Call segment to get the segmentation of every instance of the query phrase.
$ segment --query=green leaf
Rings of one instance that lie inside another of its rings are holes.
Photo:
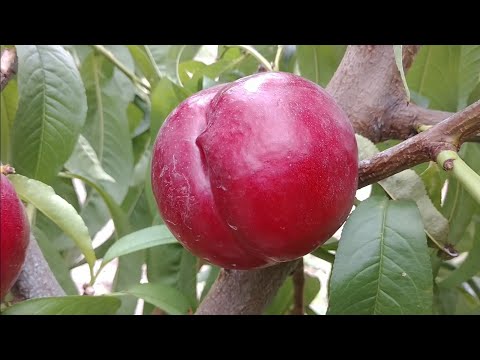
[[[479,81],[475,89],[472,91],[468,100],[468,105],[469,105],[473,103],[479,99],[480,99],[480,81]]]
[[[423,46],[418,53],[412,66],[407,75],[407,79],[410,89],[421,95],[430,99],[430,108],[447,111],[455,112],[466,107],[469,97],[480,81],[478,74],[480,73],[480,46],[476,45],[441,45],[434,45],[430,46]]]
[[[115,226],[115,229],[118,235],[118,236],[122,236],[130,232],[130,224],[128,218],[123,211],[119,205],[115,202],[113,198],[95,183],[84,177],[78,174],[70,173],[64,173],[61,175],[70,178],[77,178],[81,180],[94,189],[101,197],[107,206]],[[100,213],[104,213],[103,212],[100,208]]]
[[[200,301],[202,301],[208,293],[210,290],[212,286],[218,277],[221,270],[218,266],[210,265],[208,276],[205,282],[205,284],[200,297]]]
[[[410,99],[410,93],[407,82],[405,76],[403,65],[402,53],[403,47],[402,45],[393,45],[393,47],[395,59],[396,64],[401,76],[402,81],[404,86],[407,97],[407,100],[409,103]]]
[[[165,225],[157,225],[131,233],[119,239],[112,245],[103,258],[103,265],[118,257],[142,250],[157,246],[168,244],[177,243],[177,241]]]
[[[145,192],[141,191],[141,195],[136,198],[135,204],[132,203],[132,209],[129,213],[130,219],[134,226],[133,230],[145,228],[149,227],[154,225],[154,218],[158,213],[151,213],[148,203],[146,199]]]
[[[150,282],[160,282],[164,284],[175,288],[181,292],[189,299],[191,306],[195,308],[198,302],[196,289],[197,279],[197,258],[177,243],[151,248],[147,250],[147,277]]]
[[[152,143],[156,139],[159,129],[167,117],[178,105],[182,101],[189,95],[181,88],[169,80],[167,79],[162,79],[153,90],[151,94],[151,129],[150,131],[152,139]]]
[[[105,172],[115,179],[115,182],[101,181],[100,184],[117,203],[121,202],[128,191],[129,181],[133,168],[133,153],[127,115],[127,107],[131,100],[129,92],[133,86],[124,75],[102,56],[92,52],[82,65],[81,72],[85,85],[88,103],[88,112],[83,134],[95,151]],[[120,88],[123,83],[124,89]]]
[[[146,177],[150,177],[150,172],[147,173],[151,160],[151,149],[146,149],[135,166],[134,169],[133,174],[130,185],[133,187],[141,186],[142,190],[145,184]]]
[[[161,77],[165,77],[180,86],[178,75],[177,77],[177,67],[179,63],[188,60],[193,59],[200,48],[200,45],[145,45],[146,51],[150,53],[156,65],[157,72]]]
[[[241,54],[241,55],[235,58],[227,58],[221,59],[207,66],[198,66],[197,70],[194,72],[192,77],[184,82],[184,86],[190,90],[191,92],[195,92],[200,90],[206,88],[204,81],[210,78],[210,81],[219,77],[226,72],[235,68],[249,57],[245,54]],[[212,86],[216,84],[216,82],[214,82],[209,85]]]
[[[302,76],[322,86],[326,86],[332,77],[345,53],[346,46],[342,45],[297,45],[297,59],[300,72]]]
[[[322,246],[312,252],[311,255],[315,256],[328,262],[333,264],[333,263],[335,259],[335,255],[332,254],[328,251]]]
[[[199,73],[204,67],[208,66],[202,62],[193,60],[183,62],[178,65],[178,74],[183,87],[187,88],[192,93],[201,89],[197,86],[193,85],[194,86],[188,86],[188,84],[192,78],[194,74]]]
[[[92,46],[90,45],[71,45],[65,46],[64,44],[64,48],[66,48],[66,50],[70,51],[77,65],[77,67],[80,67],[80,65],[85,59],[93,50]]]
[[[420,176],[425,185],[427,193],[437,210],[441,211],[441,205],[442,189],[444,185],[446,179],[446,175],[444,169],[440,169],[436,162],[430,161],[428,167],[425,171],[420,174]]]
[[[187,298],[180,292],[174,288],[161,283],[149,283],[145,284],[140,284],[124,292],[143,299],[161,309],[172,315],[178,315],[187,314],[191,307]]]
[[[149,82],[152,88],[154,88],[161,77],[161,73],[157,71],[155,61],[148,46],[140,45],[128,45],[128,49],[129,49],[135,62],[136,66]]]
[[[134,103],[129,103],[127,108],[127,112],[129,127],[129,131],[132,137],[133,136],[135,135],[135,131],[141,123],[144,117],[144,114],[142,110]]]
[[[55,249],[60,252],[64,252],[62,256],[66,257],[65,251],[71,251],[76,253],[76,257],[80,256],[81,253],[76,246],[75,242],[60,229],[57,225],[41,212],[37,212],[35,218],[35,226],[44,233],[45,236]],[[73,186],[71,179],[66,179],[58,176],[51,185],[56,194],[65,200],[76,209],[77,213],[80,209],[77,194]],[[67,266],[71,265],[69,261],[67,261]]]
[[[329,314],[432,314],[433,283],[431,263],[429,258],[426,240],[419,212],[414,203],[410,201],[395,201],[382,198],[370,198],[361,203],[353,212],[344,227],[333,267],[330,285]]]
[[[455,310],[455,315],[480,315],[480,300],[462,288],[463,289],[459,289],[459,293],[458,300]]]
[[[426,232],[430,238],[436,242],[438,246],[442,248],[447,243],[448,231],[448,221],[433,204],[426,192],[424,184],[419,176],[412,169],[407,169],[390,177],[378,182],[389,196],[394,200],[398,200],[402,199],[415,201],[420,212]],[[359,152],[359,158],[362,160],[370,158],[378,152],[376,146],[369,140],[358,134],[356,136]]]
[[[142,266],[145,262],[145,251],[140,251],[138,252],[129,254],[119,258],[117,270],[112,286],[114,291],[118,291],[131,288],[140,282],[142,273]],[[128,295],[122,298],[122,305],[116,313],[120,315],[133,315],[138,302],[135,296]]]
[[[120,98],[125,109],[134,99],[136,91],[133,83],[119,68],[114,67],[112,79],[105,84],[105,92],[110,96],[116,96]],[[128,69],[132,72],[134,72],[135,64],[130,52],[125,45],[105,45],[105,48],[111,52],[119,62],[120,62]]]
[[[64,166],[72,173],[76,173],[90,179],[90,180],[94,182],[102,180],[112,182],[116,181],[109,175],[108,175],[102,167],[95,151],[86,138],[80,135],[77,143],[71,156]]]
[[[295,69],[295,66],[297,62],[297,49],[295,45],[283,45],[284,47],[280,62],[280,71],[289,72],[293,73]]]
[[[11,159],[11,154],[10,149],[11,145],[10,140],[10,136],[13,126],[18,104],[18,88],[16,79],[11,79],[5,88],[0,93],[0,112],[1,134],[1,139],[0,137],[1,145],[0,160],[4,163],[9,163]]]
[[[284,283],[277,293],[272,301],[265,311],[265,315],[282,315],[288,313],[291,309],[293,305],[294,291],[293,282],[290,276]],[[305,307],[308,307],[318,294],[320,290],[320,282],[318,278],[305,274],[304,295],[304,301]]]
[[[87,183],[85,183],[87,191],[87,196],[82,208],[80,214],[84,220],[89,230],[89,233],[92,238],[94,238],[98,231],[102,229],[111,218],[110,211],[101,195],[93,188],[89,188]],[[74,174],[70,175],[69,173],[65,175],[61,173],[62,176],[68,176],[75,178]],[[101,188],[97,186],[103,194],[107,193]],[[117,205],[110,196],[109,201],[111,200],[117,207]]]
[[[458,297],[459,293],[458,289],[445,288],[441,288],[435,285],[434,292],[434,300],[433,304],[434,314],[445,315],[454,315],[456,311],[456,306],[458,302]]]
[[[96,260],[88,230],[83,220],[72,205],[59,196],[55,194],[53,188],[39,181],[25,177],[21,175],[9,175],[8,177],[14,186],[17,193],[21,199],[33,205],[63,230],[65,234],[72,238],[85,257],[92,271]]]
[[[468,281],[472,276],[480,274],[480,222],[476,228],[477,237],[474,240],[473,248],[469,252],[467,257],[462,264],[445,279],[439,283],[439,287],[453,287],[461,285],[463,282]]]
[[[85,92],[79,73],[70,54],[62,46],[40,45],[18,45],[17,49],[18,59],[18,72],[19,102],[13,129],[12,161],[15,165],[17,172],[46,183],[50,184],[72,152],[85,119],[87,108]]]
[[[70,271],[65,261],[60,254],[53,244],[41,230],[35,227],[33,230],[34,235],[41,250],[50,268],[58,282],[63,289],[67,295],[78,295],[78,291],[74,283],[70,274]]]
[[[1,315],[113,315],[119,307],[121,303],[120,299],[110,296],[66,296],[62,297],[56,297],[32,299],[20,302],[8,308]]]

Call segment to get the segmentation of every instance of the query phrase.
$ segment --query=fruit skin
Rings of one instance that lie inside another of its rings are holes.
[[[29,243],[30,227],[24,206],[18,197],[13,186],[5,175],[1,174],[0,189],[0,299],[4,298],[16,281],[20,273],[25,260],[26,252]]]
[[[216,265],[231,269],[252,269],[298,258],[312,251],[330,238],[346,219],[352,207],[358,180],[358,155],[354,132],[346,115],[329,95],[319,86],[301,77],[289,73],[267,72],[240,79],[232,83],[201,91],[182,102],[168,117],[157,135],[152,158],[152,187],[161,216],[175,237],[194,254]]]

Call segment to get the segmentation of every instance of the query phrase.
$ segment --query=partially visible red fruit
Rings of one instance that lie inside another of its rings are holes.
[[[18,278],[25,260],[26,252],[29,243],[30,227],[23,204],[18,197],[13,186],[6,176],[2,172],[0,183],[0,299],[3,299]]]

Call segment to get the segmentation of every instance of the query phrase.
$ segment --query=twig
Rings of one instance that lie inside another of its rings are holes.
[[[1,51],[0,60],[0,92],[4,89],[8,82],[13,76],[17,71],[18,60],[16,54],[15,48],[8,48]]]
[[[277,50],[274,62],[274,65],[273,70],[276,71],[280,71],[280,64],[281,58],[284,48],[284,46],[282,45],[277,45]]]
[[[144,82],[139,78],[122,63],[115,57],[113,53],[101,45],[93,45],[93,48],[107,58],[111,62],[121,71],[136,85],[143,91],[150,91],[150,86]]]
[[[377,154],[370,159],[361,161],[359,165],[359,188],[375,183],[394,174],[424,162],[431,161],[436,161],[439,153],[444,150],[458,151],[463,141],[476,132],[480,131],[480,99],[466,108],[462,111],[455,114],[427,130],[397,145]]]
[[[269,71],[273,70],[271,65],[269,61],[259,52],[256,49],[249,45],[226,45],[224,46],[231,47],[238,47],[246,52],[250,54],[264,67]]]
[[[294,292],[294,306],[291,312],[291,315],[304,315],[305,311],[304,296],[304,289],[305,281],[304,266],[303,257],[298,263],[298,264],[294,271],[292,276]]]
[[[474,199],[475,199],[478,204],[480,204],[480,175],[476,173],[460,158],[456,152],[447,150],[439,152],[437,159],[437,163],[446,171],[451,171],[457,179]]]

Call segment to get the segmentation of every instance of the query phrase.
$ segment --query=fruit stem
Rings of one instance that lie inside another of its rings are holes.
[[[446,171],[451,171],[457,179],[463,186],[471,196],[475,199],[478,204],[480,204],[480,176],[475,172],[460,158],[456,152],[449,150],[444,150],[439,153],[437,157],[437,163]]]
[[[284,48],[284,46],[282,45],[277,45],[277,50],[274,62],[274,65],[273,70],[276,71],[280,71],[280,62],[281,58]]]
[[[181,87],[185,87],[184,86],[181,80],[179,70],[180,60],[183,53],[186,47],[184,44],[178,53],[178,54],[176,58],[176,62],[175,67],[176,77],[178,82]]]
[[[136,85],[143,91],[150,92],[150,85],[138,77],[123,64],[114,56],[112,52],[111,52],[102,45],[92,45],[94,49],[100,53],[104,56],[111,62],[121,71]]]
[[[224,45],[227,47],[237,47],[243,50],[251,55],[262,65],[269,71],[273,71],[272,67],[269,61],[259,52],[256,49],[249,45]]]

